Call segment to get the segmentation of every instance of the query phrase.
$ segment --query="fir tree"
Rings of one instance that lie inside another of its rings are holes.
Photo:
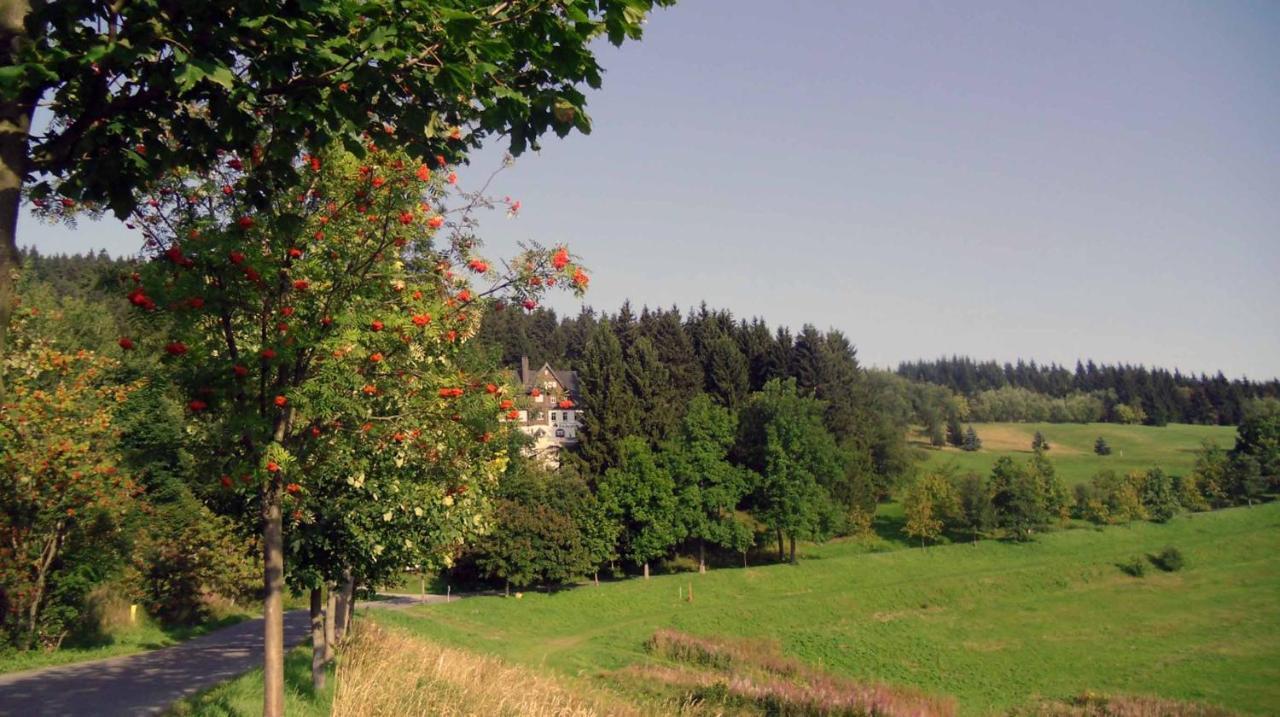
[[[962,450],[969,452],[975,452],[981,448],[981,441],[971,424],[965,432],[963,441],[961,446]]]
[[[1096,440],[1094,446],[1094,453],[1100,456],[1107,456],[1111,454],[1112,450],[1109,444],[1104,437],[1100,436]]]

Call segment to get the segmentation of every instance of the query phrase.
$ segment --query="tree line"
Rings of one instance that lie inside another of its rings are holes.
[[[1214,425],[1238,425],[1244,417],[1244,407],[1251,399],[1280,397],[1280,380],[1254,381],[1247,378],[1227,379],[1221,371],[1213,376],[1124,364],[1100,365],[1091,360],[1077,362],[1073,370],[1055,363],[978,361],[968,357],[955,356],[899,363],[896,374],[906,379],[942,386],[966,400],[974,420],[989,421],[1082,422],[1099,421],[1161,425],[1172,422]]]
[[[999,457],[987,477],[971,471],[961,473],[953,463],[923,472],[905,487],[902,496],[905,517],[904,532],[924,545],[947,535],[957,539],[1003,537],[1023,541],[1054,525],[1076,519],[1102,525],[1144,520],[1166,522],[1178,514],[1252,504],[1280,491],[1280,400],[1260,399],[1248,403],[1233,446],[1228,450],[1208,441],[1197,452],[1194,466],[1186,475],[1174,475],[1157,468],[1120,473],[1106,468],[1068,493],[1047,457],[1049,443],[1037,432],[1031,457],[1021,464],[1008,456]]]

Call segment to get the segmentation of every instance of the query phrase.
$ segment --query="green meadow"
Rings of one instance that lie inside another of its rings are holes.
[[[1089,691],[1202,701],[1258,715],[1280,712],[1280,502],[1260,506],[1181,516],[1166,524],[1139,523],[1102,529],[1078,528],[1049,533],[1028,545],[994,541],[876,552],[853,540],[805,547],[800,564],[714,570],[705,575],[676,574],[575,588],[551,594],[525,593],[522,598],[480,597],[400,611],[369,612],[370,618],[449,645],[495,654],[522,664],[614,685],[610,671],[654,661],[643,644],[658,628],[667,627],[699,635],[773,640],[789,655],[840,675],[907,686],[957,698],[962,714],[989,714],[1047,699],[1064,699]],[[1116,563],[1156,552],[1172,544],[1186,555],[1186,568],[1167,574],[1152,567],[1142,579],[1123,574]],[[1079,436],[1096,434],[1098,427],[1077,427]]]
[[[988,474],[997,457],[1006,455],[1022,460],[1032,455],[1031,444],[1036,430],[1041,431],[1051,446],[1048,455],[1064,483],[1069,486],[1087,481],[1100,470],[1111,469],[1120,473],[1159,467],[1172,474],[1185,474],[1193,466],[1196,452],[1204,440],[1212,440],[1227,449],[1234,445],[1236,427],[1174,424],[1159,427],[1103,423],[1083,424],[1040,423],[973,423],[974,428],[982,442],[982,448],[975,452],[966,452],[954,447],[934,448],[916,436],[912,442],[926,450],[925,468],[953,463],[961,470]],[[1111,445],[1112,455],[1100,457],[1094,453],[1094,443],[1100,435]]]

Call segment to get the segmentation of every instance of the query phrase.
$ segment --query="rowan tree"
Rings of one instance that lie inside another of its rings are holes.
[[[296,503],[316,486],[311,465],[363,467],[379,490],[369,494],[359,525],[369,532],[369,509],[383,508],[387,530],[412,530],[399,522],[407,507],[439,506],[448,471],[421,472],[406,503],[395,486],[407,457],[379,447],[428,441],[455,466],[477,456],[459,448],[459,442],[487,445],[489,432],[463,419],[481,408],[495,421],[499,409],[483,375],[470,374],[460,360],[482,314],[499,291],[531,307],[542,289],[555,282],[582,292],[589,279],[564,249],[531,248],[500,268],[479,256],[471,210],[491,204],[484,196],[460,192],[457,212],[444,206],[458,178],[442,156],[432,166],[414,163],[403,153],[381,149],[370,139],[363,159],[339,149],[301,157],[299,171],[304,181],[257,212],[247,190],[257,158],[225,155],[221,166],[206,173],[173,172],[132,218],[146,236],[149,263],[134,277],[129,297],[143,322],[160,323],[172,331],[161,346],[137,344],[136,348],[161,354],[172,377],[186,394],[186,405],[208,476],[226,490],[222,509],[263,531],[268,704],[282,677],[283,512],[301,521],[307,512]],[[381,529],[343,547],[355,567],[401,563],[420,556],[420,550],[384,539]],[[348,459],[307,463],[333,431],[357,432],[331,448]],[[449,523],[419,525],[425,533]],[[471,275],[489,288],[472,287]],[[393,548],[401,558],[382,557]]]
[[[289,4],[222,0],[176,5],[158,0],[118,3],[14,0],[0,10],[0,354],[3,350],[18,257],[15,232],[20,189],[26,187],[37,201],[106,204],[122,220],[175,169],[203,170],[220,165],[223,151],[259,159],[249,189],[254,206],[262,210],[298,181],[295,161],[301,147],[314,152],[338,142],[361,152],[360,135],[374,125],[420,161],[441,154],[456,161],[491,136],[507,135],[513,154],[534,146],[545,132],[590,131],[583,90],[602,85],[593,41],[604,36],[614,45],[640,38],[647,12],[672,0],[562,1],[412,0],[390,4],[337,0]],[[48,125],[33,134],[31,119],[37,105],[52,116]]]

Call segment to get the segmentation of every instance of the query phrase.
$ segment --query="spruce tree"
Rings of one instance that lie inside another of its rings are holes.
[[[1037,430],[1034,435],[1032,443],[1032,450],[1037,452],[1048,451],[1051,447],[1041,432]]]
[[[974,452],[981,448],[981,441],[972,425],[969,425],[964,435],[964,439],[961,447],[963,451]]]
[[[626,374],[629,386],[639,409],[639,435],[644,437],[655,447],[672,434],[676,429],[683,399],[672,396],[669,389],[670,373],[660,360],[652,341],[646,336],[639,336],[625,352]]]
[[[705,363],[706,369],[706,390],[720,404],[729,408],[735,408],[746,398],[749,386],[747,363],[736,342],[727,335],[721,334],[710,341],[706,349]]]
[[[628,379],[620,344],[611,327],[611,322],[606,319],[599,322],[591,333],[578,366],[578,382],[582,413],[582,424],[579,430],[580,452],[592,474],[599,476],[608,468],[617,464],[619,443],[625,438],[639,433],[639,406]]]
[[[1112,450],[1110,446],[1103,436],[1099,436],[1096,440],[1094,446],[1094,453],[1100,456],[1106,456],[1111,454]]]

